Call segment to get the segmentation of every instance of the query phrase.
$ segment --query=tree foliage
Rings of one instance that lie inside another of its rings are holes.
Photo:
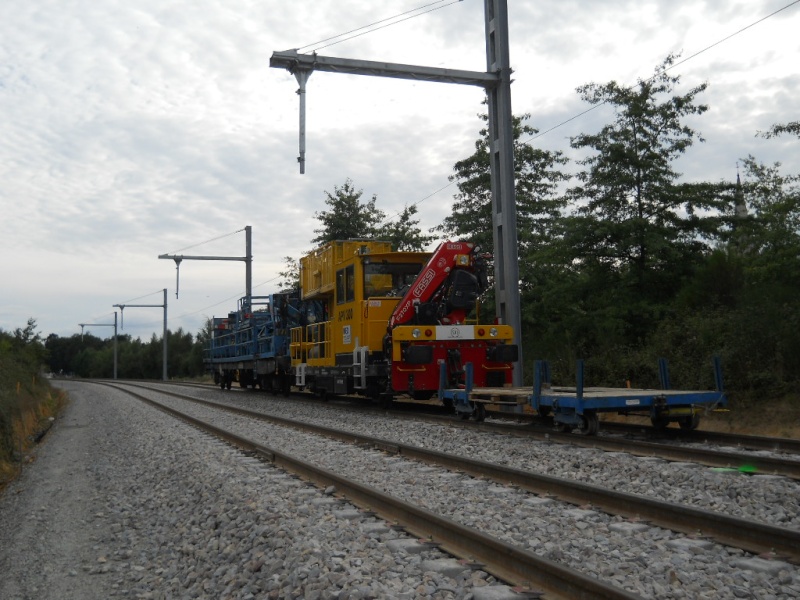
[[[325,191],[326,198],[325,202],[330,210],[316,212],[315,217],[321,224],[320,228],[313,230],[317,235],[311,243],[320,245],[336,240],[359,239],[368,239],[375,238],[385,217],[385,213],[376,207],[377,196],[373,195],[371,199],[365,202],[360,201],[364,190],[356,190],[351,179],[348,178],[342,186],[334,186],[334,193]]]
[[[45,343],[49,355],[48,366],[50,371],[58,375],[94,378],[112,378],[114,370],[114,338],[101,339],[89,333],[64,338],[53,334],[48,337]],[[117,337],[117,373],[119,378],[132,379],[161,379],[163,375],[163,337],[153,335],[148,342],[123,334]],[[168,378],[185,378],[198,377],[203,374],[203,353],[210,335],[210,320],[207,320],[205,328],[195,336],[179,328],[176,332],[167,330]]]
[[[745,196],[748,200],[749,216],[741,225],[738,232],[738,244],[747,259],[749,279],[755,284],[767,285],[773,288],[778,285],[785,286],[788,294],[794,295],[800,287],[800,270],[796,267],[800,253],[800,175],[785,175],[780,172],[780,162],[769,166],[759,163],[752,155],[743,160],[745,172]]]
[[[315,244],[323,244],[337,240],[360,239],[376,239],[391,242],[394,249],[398,251],[422,251],[435,237],[423,234],[419,226],[419,219],[413,219],[418,210],[416,205],[406,205],[401,213],[395,218],[387,220],[384,212],[377,208],[377,196],[373,195],[371,199],[364,204],[361,200],[363,190],[355,190],[352,180],[348,178],[342,186],[334,186],[334,193],[326,192],[326,203],[330,210],[315,213],[315,217],[320,221],[321,227],[313,231],[319,235],[311,241]],[[285,257],[286,269],[280,273],[282,280],[281,287],[293,287],[294,282],[299,283],[299,272],[293,258]]]
[[[596,133],[576,135],[570,142],[573,148],[590,154],[579,163],[584,169],[577,174],[578,184],[568,190],[571,212],[558,222],[557,248],[569,282],[566,299],[575,307],[558,327],[581,331],[586,352],[605,344],[613,346],[642,343],[669,308],[669,301],[708,254],[708,240],[718,237],[719,220],[707,221],[707,215],[721,207],[722,197],[716,185],[681,184],[673,163],[700,138],[696,131],[684,123],[687,117],[703,114],[708,108],[697,100],[707,85],[699,85],[682,94],[675,93],[681,78],[667,73],[676,58],[669,55],[652,77],[628,88],[613,81],[603,84],[591,83],[577,88],[582,99],[594,106],[605,105],[613,109],[613,120]]]
[[[609,107],[612,117],[595,133],[581,133],[570,140],[581,157],[572,185],[563,192],[565,162],[561,155],[533,149],[520,138],[536,133],[521,117],[514,120],[524,357],[547,358],[555,376],[567,381],[574,376],[576,358],[586,359],[588,382],[598,385],[658,386],[657,358],[669,358],[675,387],[706,389],[714,385],[711,357],[721,356],[729,391],[785,392],[800,381],[800,296],[800,195],[797,176],[781,173],[779,163],[768,167],[749,157],[744,160],[743,182],[684,181],[675,163],[702,139],[693,126],[708,108],[700,100],[705,84],[682,90],[679,76],[668,73],[676,58],[669,55],[656,69],[654,76],[628,89],[614,82],[590,83],[576,90],[588,105]],[[491,193],[487,131],[483,129],[474,154],[455,164],[452,179],[459,185],[452,212],[435,231],[476,241],[491,249]],[[798,133],[797,122],[773,126],[764,137]],[[530,361],[524,371],[530,377]]]
[[[686,264],[702,254],[702,244],[698,243],[699,225],[696,210],[717,208],[714,195],[700,193],[696,186],[681,186],[673,164],[700,136],[684,122],[687,117],[704,113],[708,106],[697,103],[697,97],[707,88],[705,83],[681,95],[674,94],[680,78],[666,73],[676,58],[670,55],[657,69],[655,75],[631,88],[621,86],[614,81],[604,84],[588,84],[577,89],[583,100],[593,105],[604,104],[614,108],[614,121],[595,134],[582,134],[572,138],[571,145],[576,149],[593,151],[592,155],[580,162],[586,168],[577,175],[581,183],[569,192],[578,209],[572,225],[579,234],[570,236],[578,249],[577,258],[598,263],[617,273],[624,273],[639,295],[653,289],[659,296],[665,292],[649,274],[671,270]]]
[[[47,354],[43,340],[41,335],[38,331],[38,326],[36,320],[32,317],[27,320],[25,328],[16,328],[13,333],[13,338],[10,339],[11,347],[17,352],[24,355],[24,359],[29,361],[34,364],[42,365],[46,359]]]
[[[539,131],[526,122],[530,115],[513,116],[512,131],[514,140],[515,196],[517,211],[517,228],[521,255],[542,244],[551,229],[550,224],[559,216],[564,203],[558,194],[558,186],[569,178],[560,169],[567,162],[562,154],[537,148],[523,141],[523,136],[533,136]],[[489,253],[493,251],[493,227],[491,197],[491,173],[488,125],[480,130],[474,154],[454,165],[455,174],[450,176],[450,181],[455,181],[458,189],[452,208],[452,213],[444,219],[443,223],[432,230],[454,238],[471,240]],[[483,114],[478,117],[486,123],[489,115]]]
[[[376,235],[379,239],[391,242],[393,248],[397,251],[422,251],[434,240],[435,236],[423,234],[419,226],[419,219],[412,218],[418,213],[417,205],[405,205],[403,210],[397,217],[386,222],[378,231]]]
[[[284,269],[278,273],[280,278],[278,285],[279,289],[286,290],[299,289],[300,285],[300,273],[299,260],[289,256],[284,256]]]
[[[800,138],[800,121],[795,121],[784,124],[775,124],[766,132],[762,133],[763,137],[768,138],[773,138],[785,133],[788,133],[796,135]]]

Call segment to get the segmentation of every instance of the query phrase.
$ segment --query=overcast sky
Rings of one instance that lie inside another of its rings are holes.
[[[0,328],[10,332],[35,317],[42,335],[80,333],[79,323],[113,323],[114,304],[162,304],[163,288],[168,288],[168,328],[196,334],[206,317],[225,315],[245,292],[245,267],[239,262],[184,261],[180,270],[180,298],[176,298],[175,262],[156,258],[160,254],[244,256],[246,224],[253,226],[253,294],[274,293],[284,255],[298,257],[311,246],[316,211],[326,210],[324,193],[350,178],[390,216],[417,202],[423,229],[439,224],[450,208],[455,187],[447,186],[454,162],[471,155],[481,124],[483,91],[472,87],[315,72],[307,82],[307,174],[298,174],[298,83],[288,71],[268,67],[272,52],[310,46],[321,40],[409,11],[433,1],[299,0],[4,0],[0,1]],[[735,179],[737,160],[751,154],[763,162],[781,161],[787,173],[800,173],[800,143],[793,137],[765,140],[755,135],[776,123],[796,122],[800,82],[800,3],[783,0],[509,0],[513,113],[531,113],[531,124],[545,132],[586,109],[574,89],[589,82],[631,84],[648,77],[670,52],[686,58],[749,26],[754,25],[672,70],[682,77],[679,94],[704,81],[710,86],[700,99],[711,108],[693,124],[707,141],[692,147],[677,167],[687,181]],[[486,70],[482,0],[445,1],[431,5],[440,9],[320,50],[321,55],[481,71]],[[612,119],[608,109],[598,109],[538,138],[532,143],[570,155],[569,136],[593,132]],[[128,308],[124,312],[124,333],[145,339],[162,331],[161,308]],[[111,327],[86,329],[99,337],[111,336]]]

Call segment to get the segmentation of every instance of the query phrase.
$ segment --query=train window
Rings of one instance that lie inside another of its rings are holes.
[[[341,269],[336,272],[336,298],[337,304],[342,304],[345,300],[345,269]]]
[[[349,266],[345,268],[346,302],[351,302],[355,300],[355,287],[354,265]]]
[[[422,268],[422,264],[406,263],[376,263],[364,264],[364,286],[366,296],[398,296],[404,288],[412,283]]]
[[[346,302],[351,302],[355,300],[355,283],[354,266],[350,265],[343,269],[338,270],[336,274],[336,301],[338,305]]]

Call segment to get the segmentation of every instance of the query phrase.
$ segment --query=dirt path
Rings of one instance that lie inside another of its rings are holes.
[[[99,553],[97,549],[101,533],[92,525],[103,505],[97,496],[96,481],[86,458],[92,453],[93,439],[103,434],[102,425],[90,401],[78,400],[72,402],[31,456],[36,462],[36,468],[25,468],[20,478],[10,484],[0,498],[0,596],[6,600],[61,600],[68,598],[91,600],[98,598],[99,579],[104,575],[90,573],[92,566],[98,564]]]

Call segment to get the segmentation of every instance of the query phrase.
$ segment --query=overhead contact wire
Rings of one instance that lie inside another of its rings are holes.
[[[438,0],[428,5],[424,5],[397,15],[379,20],[364,26],[336,35],[315,42],[295,49],[300,52],[305,48],[310,48],[341,37],[378,25],[421,10],[440,3],[445,0]]]

